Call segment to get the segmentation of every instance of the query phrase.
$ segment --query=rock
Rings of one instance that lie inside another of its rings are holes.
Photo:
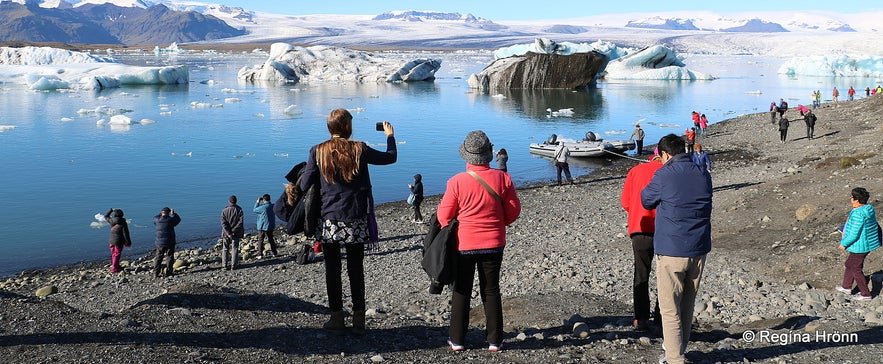
[[[181,259],[177,259],[173,264],[173,269],[175,270],[179,270],[184,267],[188,265],[188,264],[185,260]]]
[[[578,322],[573,324],[572,331],[572,335],[576,337],[583,338],[585,338],[589,336],[589,329],[587,324],[583,322]]]
[[[638,343],[642,344],[640,345],[648,346],[652,345],[652,341],[649,337],[643,336],[638,339]]]
[[[810,290],[812,288],[808,283],[804,282],[798,286],[798,289],[806,291],[806,290]]]
[[[192,316],[192,311],[186,308],[180,307],[175,307],[177,308],[173,308],[166,311],[167,314],[175,314],[188,316]]]
[[[375,355],[370,358],[371,361],[376,363],[381,362],[382,362],[385,360],[383,356],[378,354],[379,355]]]
[[[528,335],[523,332],[520,332],[516,337],[517,340],[522,341],[526,340],[528,337]]]
[[[35,291],[35,295],[38,297],[45,297],[53,294],[58,293],[58,287],[54,286],[45,286],[40,288]]]
[[[813,213],[816,211],[816,207],[812,205],[808,204],[805,204],[801,206],[796,210],[795,215],[798,221],[802,221],[809,217]]]
[[[493,62],[478,74],[471,75],[468,80],[469,86],[481,91],[515,89],[580,89],[594,83],[597,75],[605,66],[608,61],[608,57],[595,51],[586,53],[576,53],[569,55],[527,53],[521,56],[514,56],[498,59]]]

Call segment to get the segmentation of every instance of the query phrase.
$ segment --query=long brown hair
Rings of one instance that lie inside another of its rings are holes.
[[[330,184],[335,183],[335,177],[339,177],[348,183],[353,181],[359,172],[360,162],[364,144],[361,142],[348,140],[352,133],[352,115],[344,108],[332,110],[327,119],[327,127],[332,138],[318,145],[316,149],[316,159],[323,179]]]

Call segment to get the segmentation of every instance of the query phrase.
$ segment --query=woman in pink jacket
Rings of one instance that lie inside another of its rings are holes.
[[[465,140],[459,147],[459,154],[466,162],[466,172],[461,172],[448,180],[446,190],[437,209],[437,217],[442,226],[448,225],[452,219],[458,218],[458,252],[456,256],[456,269],[451,302],[452,308],[448,343],[453,351],[464,350],[465,337],[469,326],[469,314],[474,274],[478,271],[480,295],[485,312],[488,347],[489,351],[496,352],[502,349],[503,328],[502,305],[500,291],[500,273],[504,248],[506,244],[506,227],[517,219],[521,211],[521,204],[509,174],[489,167],[489,163],[493,158],[493,146],[483,131],[478,130],[468,133]]]

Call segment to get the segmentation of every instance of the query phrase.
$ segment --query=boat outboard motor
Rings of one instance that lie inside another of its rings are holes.
[[[585,140],[588,141],[596,141],[597,139],[597,135],[593,132],[590,131],[585,134]]]
[[[556,144],[557,142],[557,135],[555,134],[551,134],[549,138],[547,139],[546,144]]]

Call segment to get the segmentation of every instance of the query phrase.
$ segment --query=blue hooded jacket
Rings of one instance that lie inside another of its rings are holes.
[[[880,235],[874,207],[868,204],[864,204],[851,210],[843,232],[843,237],[840,244],[845,247],[847,251],[858,254],[871,252],[881,246]]]
[[[263,231],[272,231],[275,227],[275,222],[276,218],[273,207],[273,204],[269,202],[260,200],[262,201],[256,201],[253,211],[258,214],[257,223],[257,229]]]
[[[711,249],[712,182],[710,174],[693,162],[691,156],[685,153],[681,153],[674,156],[656,172],[650,182],[641,192],[641,200],[643,207],[649,210],[656,209],[654,244],[655,254],[676,257],[697,257],[707,254]]]

